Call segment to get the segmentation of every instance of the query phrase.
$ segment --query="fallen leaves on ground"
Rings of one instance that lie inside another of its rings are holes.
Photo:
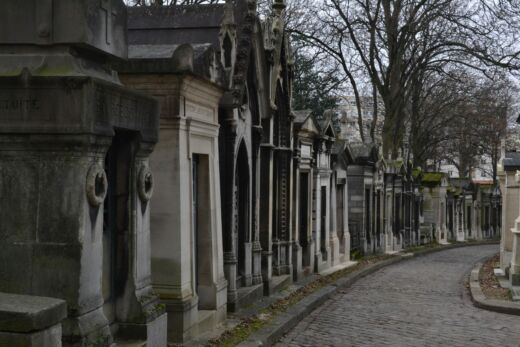
[[[500,255],[498,254],[488,259],[483,265],[479,273],[479,279],[481,288],[483,292],[486,297],[492,299],[507,300],[511,301],[511,294],[509,289],[501,287],[497,278],[494,273],[494,268],[498,267],[500,260]]]

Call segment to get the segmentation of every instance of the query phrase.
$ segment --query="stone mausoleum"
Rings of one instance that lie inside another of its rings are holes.
[[[126,9],[121,0],[32,0],[22,1],[7,0],[1,2],[0,23],[0,193],[2,200],[0,220],[0,292],[17,294],[18,310],[25,312],[26,318],[16,318],[11,326],[0,326],[0,346],[22,346],[32,339],[34,346],[58,346],[62,342],[68,346],[110,346],[113,342],[134,339],[146,341],[149,346],[164,346],[166,342],[166,314],[152,290],[150,258],[150,199],[155,186],[148,159],[158,139],[158,105],[155,100],[123,87],[109,61],[127,57],[126,28]],[[50,336],[38,342],[34,342],[39,329]],[[39,315],[38,325],[31,325],[30,320]],[[44,297],[62,299],[65,305],[56,302]],[[44,326],[48,318],[53,327]]]

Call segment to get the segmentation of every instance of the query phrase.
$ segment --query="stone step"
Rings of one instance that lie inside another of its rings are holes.
[[[494,268],[494,273],[496,277],[503,276],[501,277],[505,277],[505,275],[504,271],[500,268]]]
[[[520,286],[513,286],[511,287],[512,299],[514,301],[520,301]]]
[[[271,286],[271,293],[274,293],[279,291],[283,289],[288,285],[292,283],[292,279],[291,275],[282,275],[278,276],[274,276],[272,277]]]
[[[146,341],[140,341],[134,340],[130,341],[126,340],[128,341],[116,341],[115,346],[120,347],[146,347]]]
[[[328,268],[320,272],[319,274],[323,276],[334,273],[334,272],[342,270],[346,268],[354,265],[358,263],[354,261],[349,261],[344,263],[336,265],[336,266]]]
[[[198,333],[200,334],[209,331],[213,330],[215,328],[216,316],[216,310],[199,310],[198,313]]]
[[[263,283],[260,283],[260,284],[247,287],[243,287],[238,289],[238,306],[241,307],[246,306],[250,304],[255,300],[262,297],[263,295]]]

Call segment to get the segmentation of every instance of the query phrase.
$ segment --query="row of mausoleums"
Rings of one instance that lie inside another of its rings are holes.
[[[471,240],[497,239],[500,235],[502,206],[500,189],[490,181],[477,181],[466,178],[450,178],[446,173],[438,172],[422,172],[416,169],[415,175],[421,182],[421,234],[427,239],[442,243],[453,241],[461,242]]]
[[[223,5],[126,8],[121,0],[28,1],[23,7],[15,0],[5,0],[0,6],[0,23],[7,23],[0,33],[0,232],[0,292],[21,295],[0,300],[19,302],[1,310],[23,319],[17,324],[0,324],[0,346],[6,335],[11,346],[31,338],[38,346],[83,345],[109,346],[113,341],[147,341],[148,346],[166,346],[166,340],[182,343],[223,322],[227,314],[312,273],[328,272],[350,265],[350,254],[392,253],[425,242],[491,237],[499,232],[498,204],[491,186],[451,180],[440,174],[419,172],[403,159],[385,160],[376,146],[349,142],[349,134],[339,134],[331,117],[294,111],[291,105],[293,64],[283,22],[284,0],[274,0],[270,13],[260,18],[253,0],[240,0]],[[40,297],[63,299],[65,303]]]

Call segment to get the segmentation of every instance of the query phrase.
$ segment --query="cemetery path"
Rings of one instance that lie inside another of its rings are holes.
[[[276,345],[279,346],[487,346],[519,346],[520,336],[520,317],[482,310],[473,306],[463,282],[473,265],[484,257],[497,253],[499,249],[497,245],[488,245],[452,249],[409,260],[384,268],[373,274],[360,280],[350,288],[343,290],[303,320]]]

